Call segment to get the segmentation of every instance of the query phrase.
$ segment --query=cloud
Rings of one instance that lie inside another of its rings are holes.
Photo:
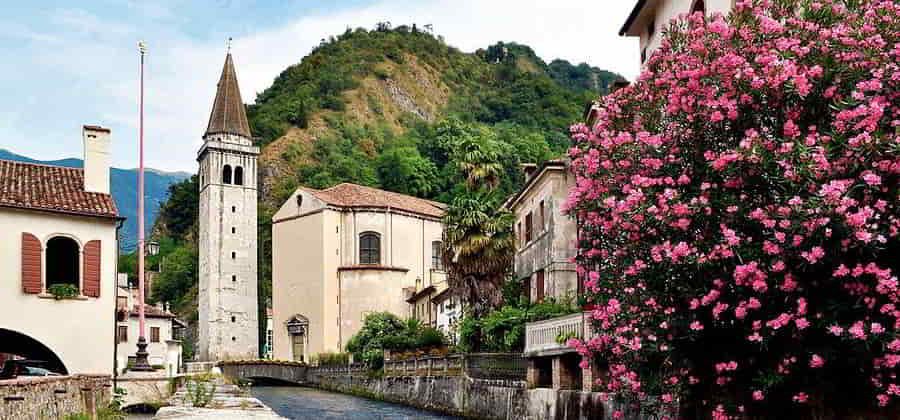
[[[167,170],[196,171],[195,158],[207,120],[225,52],[225,38],[235,36],[233,52],[244,101],[251,102],[288,66],[299,62],[323,38],[341,33],[348,27],[373,27],[376,22],[432,24],[436,34],[443,35],[449,44],[470,52],[498,41],[514,41],[529,45],[546,61],[561,57],[574,63],[583,62],[620,73],[633,80],[638,71],[637,41],[617,37],[617,31],[630,9],[631,2],[556,0],[485,1],[481,0],[439,0],[417,1],[386,0],[352,9],[332,9],[284,20],[276,27],[245,28],[231,22],[218,22],[198,38],[195,28],[179,27],[180,15],[163,6],[149,8],[144,2],[129,1],[127,8],[146,13],[138,23],[98,16],[82,9],[60,9],[49,14],[50,25],[43,30],[30,30],[17,35],[30,40],[26,58],[34,69],[29,81],[42,85],[38,77],[51,77],[43,91],[19,89],[19,95],[39,95],[38,104],[21,110],[0,98],[0,136],[13,142],[13,148],[37,153],[81,155],[78,125],[86,122],[105,124],[113,129],[115,165],[125,167],[136,166],[138,59],[135,43],[143,35],[149,44],[146,80],[146,161],[149,166]],[[20,68],[10,63],[0,63],[0,78],[19,77]],[[50,121],[41,131],[28,128],[43,120]],[[65,145],[41,149],[39,145],[55,142]],[[185,26],[204,25],[210,22],[185,22]],[[237,33],[225,32],[235,26],[244,30]],[[8,31],[0,32],[1,41]],[[60,157],[37,155],[41,158]]]

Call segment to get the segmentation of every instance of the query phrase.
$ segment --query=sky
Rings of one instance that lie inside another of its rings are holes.
[[[38,0],[5,4],[0,21],[0,118],[0,147],[40,160],[82,156],[81,124],[97,124],[113,129],[112,161],[115,167],[137,167],[139,39],[149,46],[145,70],[145,165],[162,170],[196,172],[196,153],[201,144],[226,49],[226,38],[233,37],[232,50],[244,103],[252,103],[283,69],[302,60],[321,39],[342,33],[347,27],[373,28],[378,23],[433,25],[434,33],[444,36],[447,43],[469,53],[500,41],[529,44],[545,62],[560,57],[576,64],[581,62],[620,73],[632,81],[640,71],[637,40],[618,36],[618,31],[634,4],[631,0],[252,0],[83,0],[78,2]]]

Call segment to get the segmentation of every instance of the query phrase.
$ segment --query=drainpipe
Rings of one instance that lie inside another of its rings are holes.
[[[119,246],[119,234],[124,222],[125,218],[119,218],[116,222],[116,257],[114,263],[114,297],[113,336],[113,347],[114,351],[113,358],[113,375],[112,379],[113,383],[113,394],[115,394],[117,386],[118,366],[117,367],[118,336],[117,338],[118,322],[117,320],[118,310],[117,306],[118,302],[118,270]]]

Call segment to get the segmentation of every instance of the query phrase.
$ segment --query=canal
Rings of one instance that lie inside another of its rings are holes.
[[[338,419],[345,420],[420,419],[459,419],[455,417],[447,416],[401,405],[371,400],[353,396],[328,392],[311,388],[280,386],[256,386],[251,389],[252,395],[260,400],[280,415],[292,419],[304,419],[325,420]]]

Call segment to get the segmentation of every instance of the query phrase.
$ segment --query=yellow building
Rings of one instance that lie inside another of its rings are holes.
[[[354,184],[345,183],[325,190],[301,188],[294,192],[273,217],[272,247],[274,359],[308,360],[311,355],[327,351],[340,351],[359,329],[366,314],[385,310],[401,317],[428,316],[425,322],[433,321],[430,308],[424,309],[407,301],[419,302],[442,291],[446,286],[446,277],[441,269],[439,252],[443,229],[444,204]]]

